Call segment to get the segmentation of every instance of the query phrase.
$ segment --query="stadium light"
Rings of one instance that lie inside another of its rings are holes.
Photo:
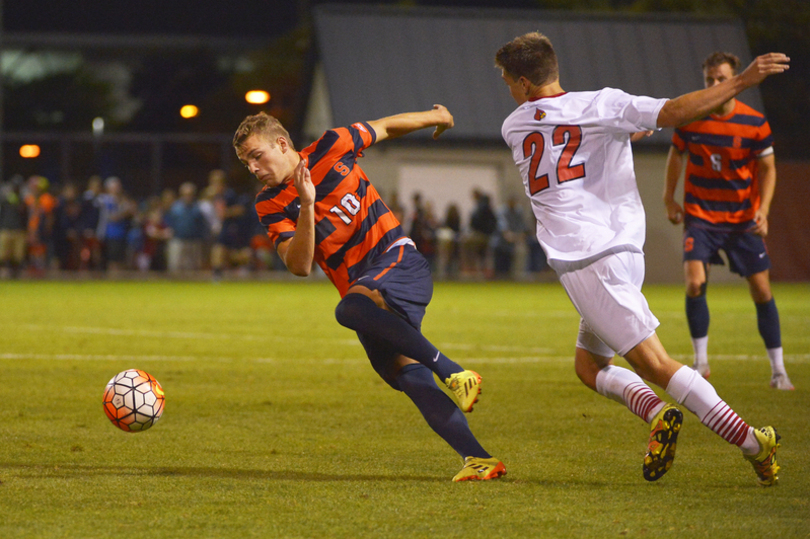
[[[92,131],[95,136],[99,136],[103,134],[105,126],[105,122],[104,119],[100,117],[95,117],[92,122]]]
[[[180,110],[180,114],[183,118],[188,119],[198,116],[199,110],[197,106],[188,104],[190,105],[183,105]]]
[[[270,99],[270,94],[263,90],[251,90],[246,93],[245,98],[246,101],[251,104],[255,104],[259,105],[267,103]]]
[[[41,151],[40,147],[35,144],[27,144],[20,147],[19,153],[21,157],[28,159],[36,158],[40,155]]]

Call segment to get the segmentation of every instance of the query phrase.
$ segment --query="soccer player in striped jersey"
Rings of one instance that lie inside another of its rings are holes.
[[[336,287],[342,298],[335,309],[336,320],[356,332],[375,371],[394,389],[404,392],[416,405],[432,429],[464,458],[464,466],[453,481],[494,479],[507,473],[503,464],[484,450],[471,432],[463,412],[471,412],[480,392],[481,376],[451,361],[423,336],[420,329],[425,310],[432,297],[433,287],[429,266],[357,163],[364,150],[375,143],[432,126],[434,139],[453,126],[453,117],[444,106],[435,105],[432,110],[401,114],[330,130],[302,151],[296,151],[288,133],[276,118],[263,113],[247,117],[237,129],[233,143],[239,158],[264,186],[254,201],[257,213],[278,253],[291,273],[307,277],[316,262]],[[436,383],[434,372],[458,399],[458,407]]]
[[[577,375],[587,387],[622,404],[650,425],[650,437],[642,469],[645,480],[658,480],[672,465],[683,415],[676,405],[663,402],[643,380],[659,385],[679,404],[696,414],[703,424],[728,442],[738,446],[754,467],[760,485],[774,485],[779,468],[775,460],[779,437],[773,428],[752,429],[718,395],[712,385],[692,369],[670,358],[656,334],[658,323],[641,291],[644,274],[645,215],[636,183],[631,145],[634,135],[662,127],[674,127],[704,116],[748,87],[758,84],[768,75],[785,71],[789,59],[780,53],[760,56],[743,73],[715,86],[670,100],[631,95],[611,87],[592,92],[565,92],[560,84],[557,56],[549,39],[534,31],[511,40],[497,52],[495,62],[518,107],[503,123],[502,133],[513,154],[537,220],[537,238],[581,318],[574,360]],[[617,353],[625,358],[634,370],[613,365],[612,358]]]
[[[684,223],[683,257],[686,286],[686,313],[694,351],[694,368],[707,379],[710,374],[707,351],[710,314],[706,299],[709,264],[723,264],[718,251],[725,251],[731,270],[746,279],[756,308],[758,326],[771,364],[771,387],[782,390],[794,390],[784,367],[779,315],[771,290],[769,276],[770,262],[764,239],[768,232],[768,216],[776,182],[775,160],[770,127],[763,115],[733,97],[716,108],[707,116],[675,130],[667,160],[664,202],[669,220],[674,224]],[[715,52],[706,58],[702,66],[705,87],[710,88],[734,77],[739,70],[740,60],[731,53]],[[675,201],[674,195],[685,164],[684,206]]]

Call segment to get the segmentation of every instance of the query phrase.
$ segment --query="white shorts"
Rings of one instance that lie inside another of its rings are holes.
[[[644,254],[638,252],[623,251],[609,254],[581,268],[559,273],[559,279],[581,317],[577,346],[602,357],[611,357],[616,353],[622,357],[637,345],[653,335],[659,324],[658,319],[653,315],[641,290],[645,272]]]

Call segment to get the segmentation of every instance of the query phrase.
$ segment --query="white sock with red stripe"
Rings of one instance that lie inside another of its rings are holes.
[[[694,370],[684,365],[672,376],[666,389],[667,393],[673,397],[679,403],[696,415],[701,421],[705,425],[728,442],[739,446],[744,452],[749,453],[759,451],[759,446],[753,433],[753,429],[748,425],[719,397],[714,387]]]
[[[598,372],[596,378],[596,388],[599,394],[625,405],[629,410],[646,422],[649,423],[665,404],[637,374],[630,370],[612,365],[609,365]]]

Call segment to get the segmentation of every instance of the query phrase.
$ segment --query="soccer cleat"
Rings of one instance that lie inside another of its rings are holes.
[[[775,389],[784,390],[793,390],[795,389],[786,373],[777,373],[772,376],[770,383],[770,387]]]
[[[775,485],[779,479],[777,475],[780,468],[777,463],[776,456],[777,450],[780,446],[779,442],[781,438],[777,433],[773,427],[765,427],[753,430],[760,447],[760,452],[754,455],[743,455],[752,464],[757,475],[758,484],[765,487]]]
[[[696,360],[693,364],[692,368],[698,372],[704,379],[709,379],[711,372],[708,363],[698,363]]]
[[[453,374],[445,380],[445,384],[454,394],[458,402],[459,407],[466,413],[471,412],[474,404],[478,401],[478,396],[481,392],[481,384],[482,378],[478,373],[469,370],[466,370]]]
[[[651,421],[651,429],[647,452],[643,464],[643,476],[648,481],[655,481],[661,478],[671,467],[674,462],[677,438],[683,422],[683,414],[674,404],[666,404]]]
[[[457,482],[469,480],[487,480],[499,478],[507,473],[504,464],[496,458],[482,458],[469,456],[464,459],[465,464],[459,473],[453,478],[453,482]]]

